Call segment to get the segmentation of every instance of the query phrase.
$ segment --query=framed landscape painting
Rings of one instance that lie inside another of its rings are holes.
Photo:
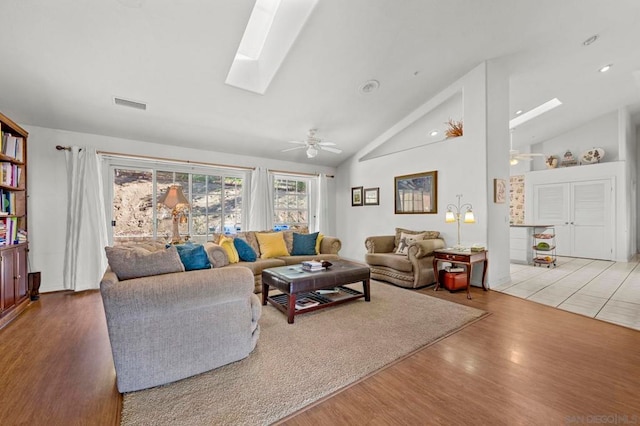
[[[395,199],[395,214],[437,214],[437,171],[432,171],[394,177]]]
[[[351,190],[351,205],[354,206],[362,206],[363,204],[363,187],[361,186],[359,187],[352,187]]]

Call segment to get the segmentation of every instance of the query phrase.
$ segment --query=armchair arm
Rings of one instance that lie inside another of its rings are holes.
[[[386,235],[384,236],[375,236],[367,237],[365,241],[365,246],[367,249],[367,253],[389,253],[393,252],[395,245],[395,235]]]
[[[210,262],[214,268],[217,268],[225,266],[229,264],[229,259],[227,254],[225,250],[219,245],[215,243],[211,242],[207,242],[203,245],[204,247]]]
[[[431,239],[416,241],[411,243],[409,247],[408,254],[409,258],[413,257],[418,258],[426,257],[427,256],[431,256],[436,249],[441,249],[445,247],[444,239]]]
[[[324,236],[321,241],[320,246],[320,254],[337,254],[341,248],[341,242],[339,238],[335,237],[328,236]]]

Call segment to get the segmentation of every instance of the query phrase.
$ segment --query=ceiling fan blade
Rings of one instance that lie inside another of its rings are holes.
[[[319,142],[318,145],[323,146],[336,146],[336,143],[330,142]]]
[[[288,141],[288,143],[298,144],[305,145],[307,144],[307,142],[301,141],[295,141],[291,140],[293,141]]]
[[[296,147],[285,149],[280,152],[287,152],[295,150],[307,148],[304,146],[296,146]]]
[[[342,153],[342,150],[340,149],[324,146],[318,146],[318,148],[319,148],[326,151],[338,154]]]

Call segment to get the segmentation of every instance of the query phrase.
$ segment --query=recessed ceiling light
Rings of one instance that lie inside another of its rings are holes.
[[[517,115],[519,115],[523,113],[523,112],[522,110],[518,110],[514,113]]]
[[[378,89],[380,85],[379,81],[375,80],[370,80],[362,84],[358,89],[360,93],[365,94],[369,94],[374,92]]]
[[[595,42],[599,38],[599,34],[598,36],[597,34],[590,37],[584,41],[583,40],[583,45],[586,46],[588,46]]]
[[[602,73],[606,72],[610,70],[613,64],[607,64],[599,69],[598,71]]]
[[[439,134],[439,131],[437,130],[433,130],[429,133],[431,137],[432,136],[435,136]]]

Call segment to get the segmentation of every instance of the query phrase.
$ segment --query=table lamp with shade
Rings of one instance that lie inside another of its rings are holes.
[[[178,223],[182,220],[187,220],[185,215],[190,206],[188,201],[182,191],[181,187],[178,185],[171,185],[159,198],[158,203],[172,210],[172,217],[173,233],[171,243],[176,244],[182,242],[179,232]]]
[[[465,223],[475,223],[475,218],[473,212],[471,203],[466,203],[461,205],[462,194],[455,195],[458,199],[457,205],[451,204],[448,205],[445,217],[445,223],[452,223],[457,222],[457,245],[453,248],[458,249],[464,249],[460,242],[460,224],[461,220]]]

